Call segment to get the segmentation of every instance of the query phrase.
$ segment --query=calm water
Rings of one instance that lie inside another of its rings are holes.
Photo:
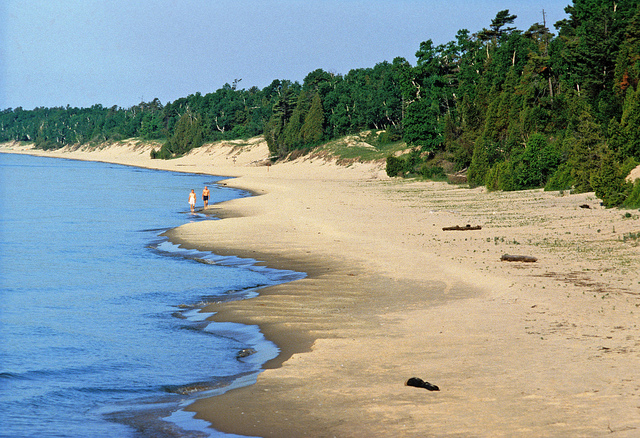
[[[159,236],[165,230],[193,220],[214,220],[188,214],[187,196],[192,187],[199,196],[205,183],[210,186],[212,203],[248,195],[233,189],[212,187],[215,177],[156,171],[106,164],[0,154],[0,437],[83,437],[208,436],[208,426],[180,409],[196,397],[220,393],[231,387],[253,383],[263,362],[277,355],[277,348],[263,338],[257,327],[206,322],[198,309],[207,302],[240,299],[255,295],[258,288],[300,278],[302,274],[253,266],[250,261],[179,249]],[[238,351],[252,348],[258,353],[238,359]]]

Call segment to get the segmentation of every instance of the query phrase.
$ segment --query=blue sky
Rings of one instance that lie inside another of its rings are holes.
[[[413,66],[420,42],[431,39],[438,45],[453,40],[458,30],[465,28],[473,32],[488,26],[498,11],[505,9],[518,16],[515,25],[523,31],[542,19],[542,10],[546,10],[548,27],[554,32],[553,23],[566,17],[563,9],[572,2],[564,0],[281,0],[1,0],[0,5],[0,109],[65,106],[88,107],[94,104],[127,107],[158,97],[163,104],[199,92],[206,94],[240,78],[239,88],[266,87],[276,78],[302,82],[307,73],[319,68],[344,75],[352,69],[372,67],[377,63],[404,56]]]

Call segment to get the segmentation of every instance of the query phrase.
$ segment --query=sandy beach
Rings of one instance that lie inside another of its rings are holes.
[[[210,206],[208,210],[223,220],[192,222],[166,233],[170,240],[183,246],[254,259],[267,266],[305,271],[308,278],[263,290],[255,299],[210,306],[216,320],[255,324],[281,348],[281,355],[266,365],[256,384],[197,402],[188,408],[220,430],[242,435],[269,437],[548,437],[640,437],[640,212],[603,208],[593,193],[577,194],[544,191],[492,192],[441,183],[387,178],[382,163],[339,164],[314,155],[266,167],[268,152],[265,142],[257,140],[207,145],[178,160],[150,160],[150,145],[132,142],[47,152],[16,144],[0,144],[0,151],[115,163],[150,168],[228,176],[223,184],[248,190],[256,195]],[[440,387],[438,392],[404,385],[409,377],[418,377]],[[536,257],[536,262],[501,261],[504,254]],[[202,208],[201,188],[196,188],[198,208]],[[190,188],[185,186],[185,211]],[[463,230],[442,230],[459,225]]]

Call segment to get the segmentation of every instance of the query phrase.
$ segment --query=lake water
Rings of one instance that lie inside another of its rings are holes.
[[[277,347],[263,338],[257,327],[207,322],[199,309],[208,302],[242,299],[254,296],[260,288],[300,278],[305,274],[255,266],[251,260],[219,257],[209,253],[182,250],[159,236],[162,232],[190,221],[216,219],[189,213],[188,193],[193,187],[199,198],[204,185],[209,185],[212,203],[249,195],[242,191],[215,186],[216,177],[141,169],[116,165],[16,155],[0,154],[0,437],[56,437],[227,436],[209,429],[207,424],[180,409],[198,397],[220,394],[232,387],[254,383],[263,363],[277,355]],[[257,352],[244,358],[238,353],[245,349]]]

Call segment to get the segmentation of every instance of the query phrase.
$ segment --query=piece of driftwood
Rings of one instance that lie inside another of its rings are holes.
[[[537,258],[531,256],[519,255],[513,255],[505,254],[501,256],[501,261],[507,261],[526,262],[536,262]]]
[[[442,227],[443,231],[459,231],[476,230],[480,230],[482,227],[480,225],[474,226],[470,226],[472,225],[468,224],[465,226],[459,226],[459,225],[447,227]]]
[[[585,209],[590,209],[591,207],[587,204],[583,204],[578,207]]]
[[[423,380],[417,377],[412,377],[407,380],[405,384],[407,386],[422,388],[426,389],[430,391],[440,391],[439,387]]]

